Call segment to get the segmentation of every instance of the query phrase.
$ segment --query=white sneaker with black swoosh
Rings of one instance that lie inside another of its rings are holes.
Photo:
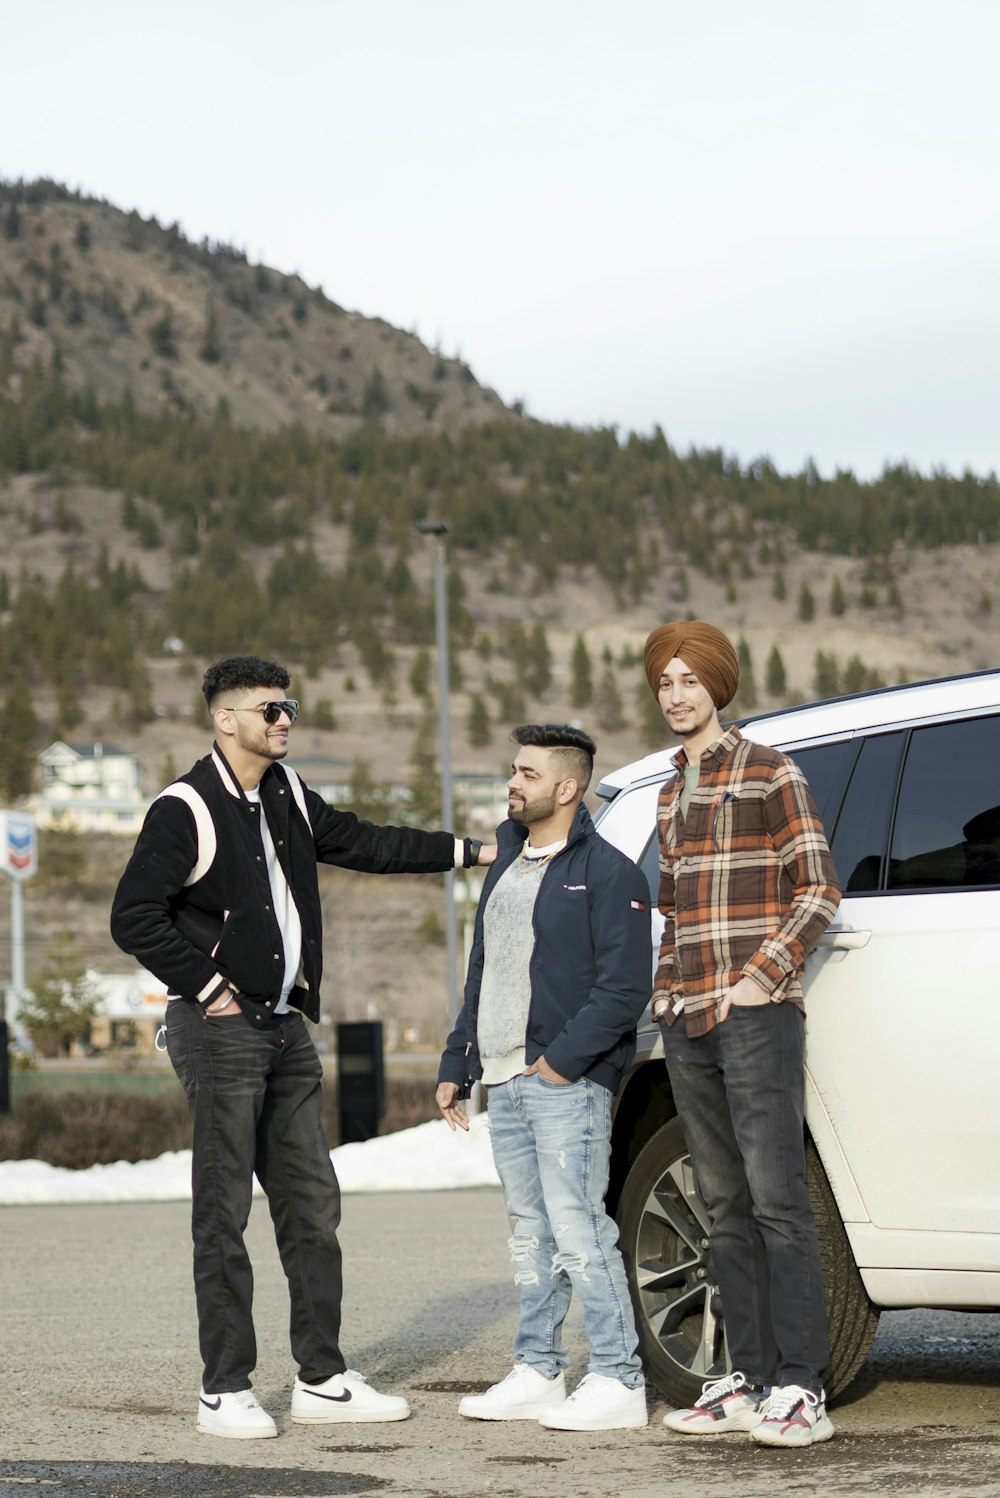
[[[262,1407],[251,1388],[238,1391],[216,1394],[206,1394],[204,1390],[200,1390],[197,1426],[200,1431],[220,1437],[236,1439],[254,1439],[276,1437],[278,1432],[274,1421]]]
[[[290,1419],[296,1423],[369,1423],[398,1421],[410,1417],[409,1403],[402,1397],[382,1394],[373,1389],[357,1371],[347,1370],[342,1374],[337,1374],[318,1384],[307,1384],[296,1375],[293,1387]]]

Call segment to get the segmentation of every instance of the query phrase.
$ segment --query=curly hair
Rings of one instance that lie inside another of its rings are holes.
[[[259,688],[277,687],[286,692],[290,682],[290,676],[285,668],[272,662],[265,661],[255,656],[237,656],[223,659],[208,667],[204,675],[202,688],[210,713],[214,702],[224,693]]]

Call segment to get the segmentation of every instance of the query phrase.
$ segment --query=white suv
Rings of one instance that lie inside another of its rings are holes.
[[[844,894],[838,915],[806,967],[808,1166],[823,1258],[831,1340],[828,1393],[842,1390],[862,1365],[883,1307],[1000,1308],[1000,670],[840,698],[741,723],[744,735],[789,753],[805,772],[827,831]],[[638,1054],[617,1101],[609,1207],[617,1215],[636,1306],[646,1369],[664,1393],[682,1405],[729,1366],[706,1219],[671,1096],[658,1028],[647,1020],[640,1028]],[[658,881],[655,811],[658,789],[674,770],[668,749],[625,767],[600,784],[599,833],[639,862],[647,875],[655,911]],[[654,951],[663,925],[654,917]]]

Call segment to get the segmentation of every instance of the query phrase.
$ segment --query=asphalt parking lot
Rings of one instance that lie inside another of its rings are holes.
[[[0,1269],[4,1394],[0,1439],[0,1496],[121,1498],[291,1498],[295,1495],[384,1494],[391,1498],[468,1498],[472,1495],[596,1498],[618,1493],[643,1498],[774,1498],[775,1492],[850,1498],[870,1494],[990,1498],[1000,1494],[1000,1318],[906,1311],[885,1315],[865,1370],[831,1412],[838,1434],[830,1444],[804,1452],[765,1452],[740,1435],[704,1441],[670,1435],[660,1423],[666,1404],[653,1396],[648,1430],[585,1435],[551,1432],[529,1423],[495,1425],[463,1420],[455,1413],[460,1394],[485,1387],[508,1371],[516,1315],[500,1193],[484,1190],[347,1197],[343,1233],[346,1273],[344,1348],[349,1362],[381,1387],[408,1395],[414,1412],[410,1421],[388,1425],[301,1427],[288,1423],[292,1368],[287,1347],[287,1300],[265,1206],[255,1202],[248,1236],[257,1272],[258,1396],[279,1423],[279,1440],[245,1443],[203,1437],[194,1428],[199,1379],[186,1204],[4,1208]],[[585,1369],[580,1319],[571,1314],[569,1342],[576,1376]]]

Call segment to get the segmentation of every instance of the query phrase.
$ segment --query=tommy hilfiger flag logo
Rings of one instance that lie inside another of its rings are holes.
[[[634,910],[644,912],[647,908],[646,903],[638,900],[632,900],[630,903],[630,907]]]

